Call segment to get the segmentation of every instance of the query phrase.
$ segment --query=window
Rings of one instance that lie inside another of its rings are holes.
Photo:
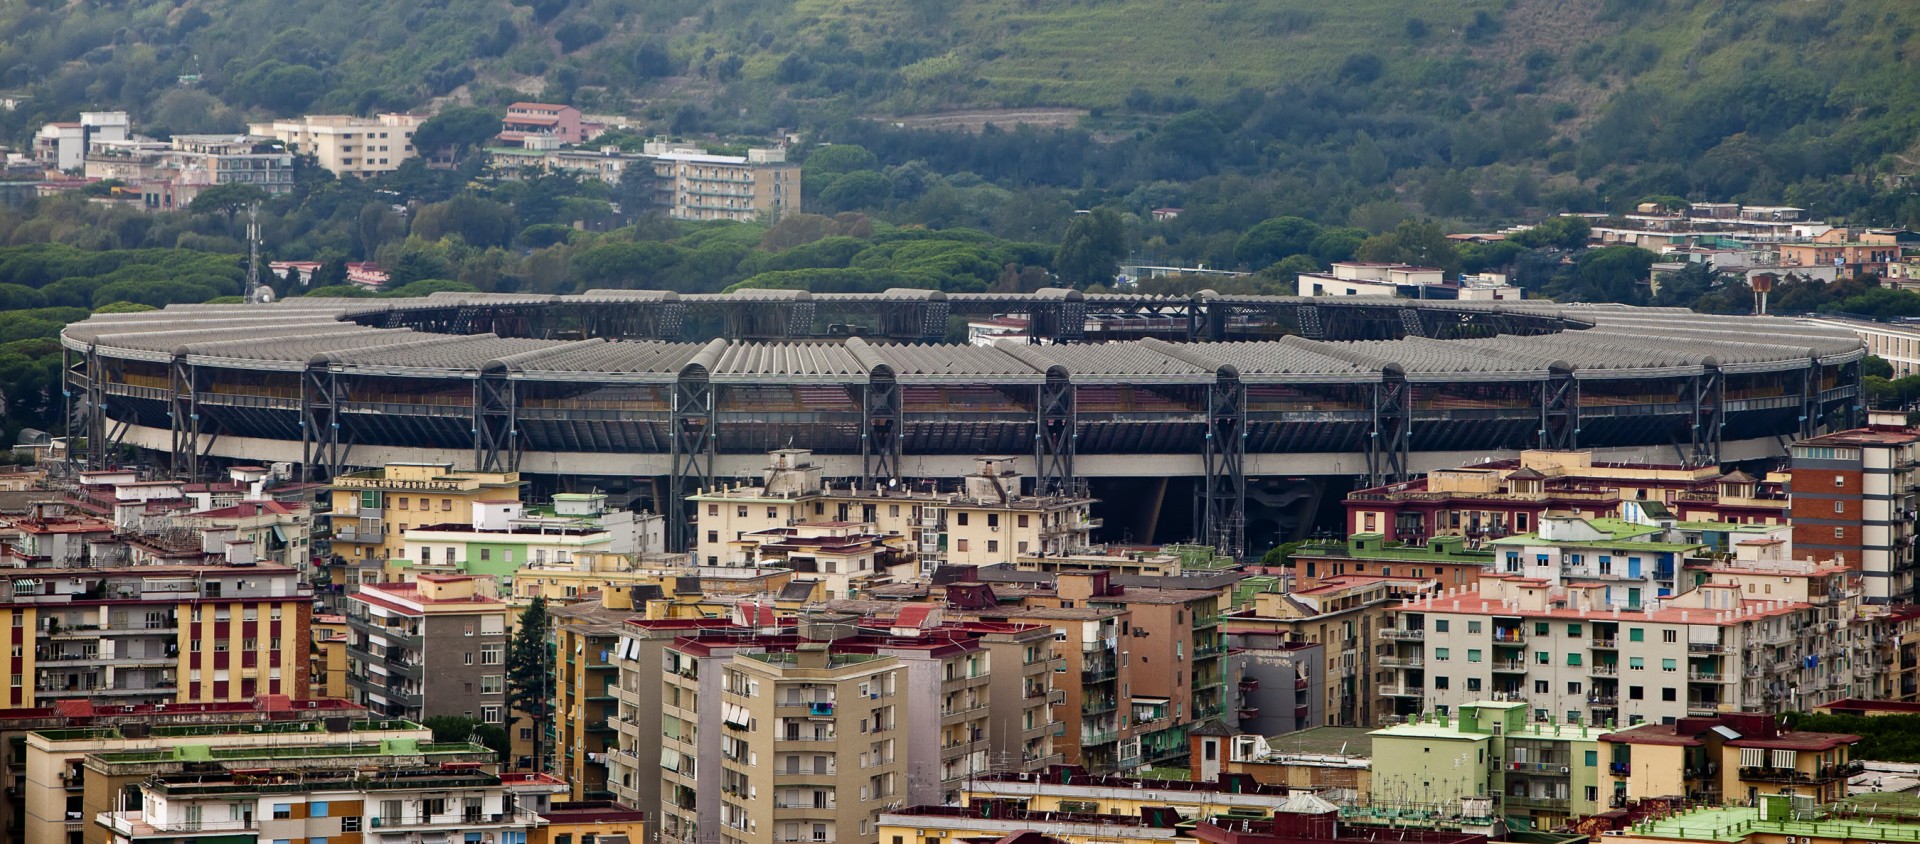
[[[1467,691],[1472,692],[1478,692],[1482,691],[1482,684],[1480,678],[1467,678]]]
[[[1844,476],[1837,474],[1833,478],[1835,487],[1838,488],[1844,487],[1845,483]]]
[[[1450,621],[1445,619],[1439,619],[1434,621],[1434,628],[1435,632],[1442,633],[1450,632]]]
[[[1468,623],[1468,634],[1478,634],[1482,633],[1482,622],[1475,620],[1470,620]],[[1416,578],[1420,573],[1416,570]]]
[[[967,539],[961,538],[956,540],[956,546],[955,550],[959,552],[967,552],[969,543]]]
[[[1442,647],[1434,649],[1435,657],[1435,662],[1444,662],[1449,660],[1450,656],[1450,649]]]
[[[1632,642],[1640,642],[1644,641],[1644,628],[1633,627],[1629,629],[1629,640]]]
[[[1534,693],[1540,695],[1545,695],[1550,693],[1550,688],[1549,681],[1541,680],[1534,681]]]
[[[1542,665],[1547,665],[1551,664],[1550,653],[1546,651],[1538,651],[1535,653],[1536,663]]]
[[[1567,683],[1567,693],[1570,695],[1579,695],[1582,691],[1582,683],[1575,681]]]
[[[1582,625],[1578,624],[1569,624],[1567,627],[1567,636],[1570,638],[1582,638]]]
[[[1640,686],[1629,686],[1629,698],[1632,700],[1640,700],[1644,699],[1644,688]]]
[[[1019,514],[1017,517],[1017,526],[1020,528],[1028,528],[1030,516],[1027,514]]]
[[[1844,528],[1837,526],[1834,529],[1834,537],[1837,539],[1844,539]]]
[[[1662,641],[1665,643],[1677,643],[1677,630],[1668,629],[1662,631]]]
[[[1537,622],[1535,625],[1535,635],[1541,636],[1545,636],[1549,635],[1550,627],[1549,623],[1545,622]]]
[[[483,644],[481,652],[481,665],[502,665],[504,644]]]
[[[291,804],[283,803],[278,803],[273,805],[272,812],[272,817],[277,820],[285,820],[292,818],[292,811]]]
[[[1433,679],[1433,687],[1438,690],[1449,689],[1449,678],[1445,676],[1435,676]]]
[[[453,510],[453,504],[451,498],[443,498],[441,501],[441,510],[444,512]]]
[[[1575,652],[1570,652],[1567,656],[1566,664],[1569,666],[1578,666],[1582,665],[1582,654]]]
[[[1478,649],[1469,649],[1467,653],[1467,662],[1472,663],[1478,663],[1482,661],[1482,651]]]
[[[999,515],[991,513],[987,515],[987,523],[990,528],[999,526]]]
[[[398,509],[402,510],[406,510],[410,509],[410,498],[405,496],[398,497]]]
[[[987,542],[987,551],[990,553],[998,552],[999,548],[999,541],[990,539]]]
[[[1634,656],[1629,658],[1629,669],[1634,670],[1640,670],[1644,669],[1644,657]]]
[[[1845,511],[1844,501],[1834,501],[1834,513],[1841,514]]]
[[[323,801],[309,802],[309,817],[314,818],[327,817],[329,808],[328,802]]]
[[[484,694],[500,694],[504,692],[504,679],[503,675],[483,675],[481,678],[481,692]]]
[[[463,665],[467,665],[470,666],[474,664],[473,659],[473,652],[465,652],[463,655]]]
[[[955,515],[956,523],[959,526],[968,526],[968,513],[960,512]]]
[[[1668,687],[1662,689],[1662,700],[1668,702],[1673,702],[1677,700],[1677,693],[1675,688]]]
[[[502,711],[502,707],[498,705],[483,705],[480,709],[481,715],[479,719],[486,723],[495,724],[503,723]]]
[[[1588,767],[1597,767],[1597,751],[1593,750],[1586,750],[1583,756],[1583,764]]]
[[[1677,671],[1677,659],[1665,658],[1662,661],[1662,670],[1666,672],[1673,672]]]
[[[739,505],[736,509],[736,514],[738,518],[746,518],[748,514],[748,509],[746,505]]]
[[[491,548],[480,548],[480,561],[491,561],[492,557]]]

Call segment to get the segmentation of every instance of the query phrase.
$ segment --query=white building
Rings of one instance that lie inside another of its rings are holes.
[[[34,142],[35,159],[62,171],[74,170],[83,167],[90,142],[99,141],[126,141],[130,136],[130,120],[126,112],[82,112],[79,121],[45,124],[36,135]]]

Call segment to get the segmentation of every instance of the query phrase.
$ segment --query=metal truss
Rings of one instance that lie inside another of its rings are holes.
[[[302,439],[301,479],[305,482],[330,480],[340,473],[346,452],[342,442],[339,408],[346,396],[336,374],[323,364],[312,364],[302,373],[300,424]]]
[[[486,371],[474,383],[473,415],[474,459],[476,470],[484,472],[517,472],[521,450],[518,443],[516,385],[503,367]]]
[[[713,480],[716,427],[714,418],[715,396],[706,368],[690,364],[681,373],[674,386],[670,425],[671,471],[669,482],[670,501],[662,503],[662,512],[667,518],[669,550],[681,552],[690,550],[691,544],[689,504],[686,499],[701,489],[711,487]]]
[[[1686,388],[1689,393],[1691,412],[1691,447],[1688,455],[1689,465],[1719,465],[1724,424],[1723,414],[1724,380],[1718,368],[1710,368],[1701,374],[1688,379]]]
[[[1236,373],[1221,372],[1208,390],[1207,406],[1208,410],[1204,450],[1205,475],[1203,494],[1203,533],[1207,542],[1224,554],[1237,559],[1245,554],[1245,507],[1246,497],[1245,450],[1246,436],[1245,391]]]
[[[869,486],[878,487],[882,482],[900,479],[902,393],[891,368],[883,365],[870,371],[863,399],[864,410],[862,438],[863,478]]]
[[[1366,453],[1370,486],[1399,482],[1408,479],[1411,430],[1411,390],[1403,374],[1389,371],[1372,389],[1372,426],[1366,445]]]
[[[1075,484],[1074,460],[1077,437],[1077,420],[1075,404],[1075,389],[1067,372],[1055,366],[1048,371],[1045,380],[1038,388],[1035,440],[1036,495],[1068,494]]]
[[[170,390],[169,415],[171,442],[169,470],[171,476],[177,479],[194,480],[199,476],[200,436],[201,428],[197,397],[201,389],[196,368],[186,361],[185,356],[175,356],[170,363]]]
[[[1539,386],[1540,404],[1540,418],[1539,441],[1541,448],[1552,450],[1574,450],[1578,449],[1579,419],[1579,384],[1570,371],[1557,369]]]

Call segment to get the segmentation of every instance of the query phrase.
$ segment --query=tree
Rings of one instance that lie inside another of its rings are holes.
[[[488,724],[475,718],[447,715],[422,718],[421,725],[431,730],[433,743],[477,742],[496,752],[502,762],[507,761],[510,746],[507,732],[500,726]]]
[[[502,123],[498,114],[491,110],[477,107],[456,106],[445,109],[422,123],[412,136],[415,149],[430,152],[449,147],[456,149],[456,157],[481,146],[500,132]]]
[[[1297,552],[1301,544],[1297,542],[1288,542],[1277,546],[1271,549],[1262,556],[1260,563],[1264,566],[1293,566],[1292,555]]]
[[[1459,272],[1461,261],[1456,247],[1437,224],[1408,221],[1400,222],[1392,231],[1369,238],[1358,247],[1354,256],[1363,261],[1402,263],[1443,269],[1450,278]]]
[[[523,613],[510,645],[506,663],[507,705],[514,718],[524,716],[534,723],[533,753],[535,770],[544,769],[542,739],[545,721],[550,717],[554,689],[551,655],[548,640],[550,622],[544,597],[536,597]]]
[[[1871,377],[1875,376],[1887,379],[1892,379],[1893,371],[1891,364],[1886,360],[1876,355],[1868,355],[1862,362],[1862,372],[1864,376]]]
[[[1118,272],[1119,260],[1124,256],[1126,247],[1124,227],[1119,215],[1110,209],[1102,208],[1087,214],[1077,215],[1067,229],[1054,258],[1054,270],[1063,280],[1076,288],[1097,284],[1110,284]]]
[[[188,206],[189,213],[197,214],[224,213],[230,220],[240,210],[255,202],[263,202],[270,196],[259,187],[249,184],[235,182],[211,186],[200,191]]]
[[[1318,224],[1297,216],[1283,216],[1265,220],[1247,231],[1234,245],[1234,257],[1250,270],[1264,268],[1290,256],[1310,253],[1313,243],[1324,231]]]

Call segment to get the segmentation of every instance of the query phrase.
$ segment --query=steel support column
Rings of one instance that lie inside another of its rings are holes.
[[[1077,424],[1074,388],[1069,373],[1063,368],[1055,366],[1048,369],[1045,380],[1038,388],[1035,465],[1037,470],[1035,494],[1042,495],[1071,493],[1074,485],[1074,460]]]
[[[864,409],[862,438],[863,478],[869,486],[877,488],[885,482],[898,480],[900,475],[902,395],[891,366],[882,364],[872,368],[864,393],[863,404]]]
[[[175,355],[170,364],[170,390],[169,417],[171,440],[169,471],[171,477],[189,481],[197,479],[199,473],[198,460],[200,448],[200,421],[197,404],[197,396],[200,389],[196,368],[187,362],[184,355]]]
[[[1717,367],[1709,367],[1701,374],[1689,379],[1690,402],[1692,414],[1690,464],[1695,466],[1719,464],[1724,423],[1722,412],[1723,406],[1723,379]]]
[[[714,415],[716,403],[707,365],[694,361],[683,367],[674,386],[670,425],[671,469],[668,493],[671,500],[662,504],[662,512],[667,518],[669,550],[677,552],[691,551],[692,541],[692,519],[688,497],[712,486],[716,430]],[[717,353],[711,356],[717,362]]]
[[[1390,368],[1379,383],[1374,386],[1372,398],[1372,427],[1367,444],[1367,460],[1370,486],[1377,486],[1406,480],[1408,476],[1411,418],[1410,388],[1402,372]]]
[[[1207,542],[1224,554],[1239,560],[1245,553],[1245,502],[1246,498],[1245,451],[1245,393],[1236,371],[1224,366],[1208,389],[1207,427],[1204,442],[1205,484],[1202,534]]]
[[[63,357],[66,361],[64,393],[68,408],[68,461],[72,463],[82,459],[78,450],[81,439],[86,442],[82,467],[89,469],[105,468],[106,417],[103,405],[102,364],[96,352],[90,346],[84,353],[69,356],[63,349]]]
[[[302,374],[300,424],[302,440],[301,478],[303,482],[332,480],[340,473],[344,456],[341,444],[341,428],[337,410],[343,397],[337,377],[324,363],[312,363]]]
[[[509,378],[506,367],[490,367],[475,381],[473,405],[474,465],[479,472],[504,472],[517,471],[520,451],[517,436],[517,418],[516,383]]]
[[[1555,368],[1548,379],[1540,384],[1540,448],[1552,450],[1574,450],[1578,449],[1579,415],[1579,383],[1570,370]]]
[[[1799,435],[1803,440],[1820,434],[1824,410],[1821,399],[1820,364],[1816,358],[1801,373]]]

